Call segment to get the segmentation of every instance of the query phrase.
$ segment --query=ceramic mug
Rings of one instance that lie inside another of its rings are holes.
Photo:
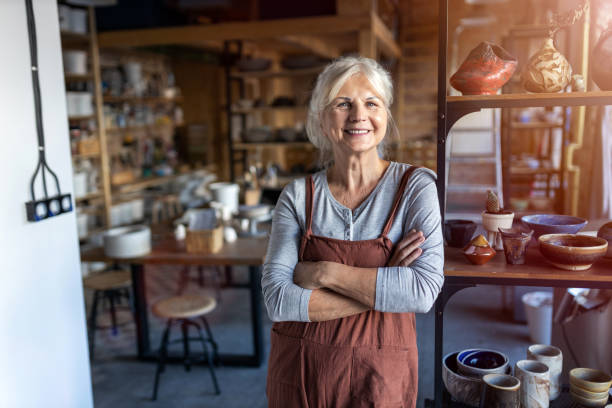
[[[502,374],[488,374],[482,377],[483,383],[479,408],[515,408],[519,406],[519,391],[521,384],[520,380],[513,376]]]
[[[549,397],[551,401],[555,399],[559,396],[561,390],[560,387],[560,380],[563,362],[563,358],[561,350],[555,346],[539,344],[528,346],[527,353],[527,359],[532,360],[536,360],[547,365],[549,369],[550,391],[550,395]]]
[[[549,408],[550,383],[549,378],[549,369],[547,365],[538,361],[532,360],[521,360],[516,363],[514,373],[521,383],[519,394],[520,403],[522,408]]]

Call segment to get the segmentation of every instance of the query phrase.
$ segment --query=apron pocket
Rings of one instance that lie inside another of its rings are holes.
[[[297,386],[301,384],[300,380],[302,368],[302,347],[301,340],[283,335],[278,333],[273,329],[271,332],[271,344],[269,361],[268,366],[268,382],[277,382]]]
[[[351,396],[354,400],[372,402],[376,407],[383,406],[401,407],[409,406],[410,400],[415,399],[418,387],[416,370],[418,355],[415,350],[391,348],[355,347],[353,353],[351,375]]]

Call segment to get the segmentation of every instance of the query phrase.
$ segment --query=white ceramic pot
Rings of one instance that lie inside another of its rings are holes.
[[[239,197],[239,191],[240,189],[238,184],[223,182],[209,184],[208,189],[210,190],[213,197],[213,201],[218,202],[228,209],[232,213],[236,213],[238,209]]]
[[[554,400],[560,395],[561,389],[560,382],[563,363],[563,358],[561,350],[555,346],[540,344],[536,344],[528,347],[527,353],[526,354],[528,359],[532,360],[536,360],[545,364],[549,367],[550,391],[550,400]]]
[[[67,5],[63,4],[59,4],[58,7],[58,13],[60,29],[61,31],[66,32],[70,31],[70,21],[71,7]]]
[[[75,199],[86,195],[88,191],[88,183],[87,185],[88,174],[85,172],[77,172],[73,174],[73,192]]]
[[[514,214],[513,212],[505,214],[493,214],[482,211],[482,221],[483,227],[488,233],[488,239],[490,246],[497,250],[503,250],[503,244],[501,235],[498,231],[499,228],[511,228],[513,222]]]
[[[515,367],[514,376],[520,380],[521,384],[519,392],[519,399],[522,408],[549,408],[549,402],[550,383],[549,378],[549,369],[547,365],[538,361],[530,360],[521,360],[516,363]]]
[[[66,73],[73,74],[78,74],[83,75],[87,73],[87,52],[78,50],[74,50],[70,51],[64,51],[62,55],[63,56],[64,70]]]
[[[76,217],[77,223],[77,230],[78,236],[81,240],[83,238],[87,235],[88,229],[88,214],[84,213],[77,213]]]
[[[114,228],[109,230],[104,233],[104,249],[106,256],[113,258],[130,258],[139,257],[145,255],[151,251],[151,232],[149,227],[142,225],[135,226]]]
[[[74,33],[85,34],[87,33],[87,10],[79,8],[71,8],[69,16],[69,31]]]

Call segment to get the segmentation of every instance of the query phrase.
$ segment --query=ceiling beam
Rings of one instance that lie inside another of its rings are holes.
[[[318,55],[323,57],[333,59],[339,57],[341,53],[340,49],[333,45],[333,40],[325,41],[315,37],[309,36],[300,36],[290,35],[288,36],[284,36],[280,38],[282,41],[305,48]]]
[[[376,13],[371,13],[372,25],[372,30],[374,34],[378,41],[378,44],[382,53],[390,57],[397,58],[401,58],[401,50],[399,46],[396,41],[395,41],[391,32]]]
[[[315,34],[320,35],[353,32],[369,28],[372,20],[367,16],[327,16],[323,17],[316,17],[258,21],[239,23],[226,23],[197,26],[170,27],[147,29],[111,31],[98,33],[99,47],[128,47],[163,45],[200,45],[209,41],[242,40],[252,40],[277,38],[289,35],[294,36]]]

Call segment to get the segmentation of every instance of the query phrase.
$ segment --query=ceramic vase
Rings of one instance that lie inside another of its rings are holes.
[[[611,258],[612,260],[612,222],[609,222],[605,224],[598,230],[597,236],[606,239],[608,242],[608,246],[606,254],[603,256],[606,258]]]
[[[482,221],[483,227],[488,233],[487,239],[492,247],[497,250],[503,250],[503,244],[501,235],[499,232],[499,228],[508,229],[512,227],[513,220],[514,216],[514,212],[494,213],[487,213],[485,210],[482,214]]]
[[[519,391],[521,384],[520,380],[513,376],[501,374],[488,374],[483,377],[483,383],[480,404],[480,408],[515,408],[519,406]]]
[[[509,80],[516,69],[518,60],[501,47],[489,42],[483,42],[471,51],[456,73],[450,78],[450,82],[453,87],[458,90],[464,95],[495,94]]]
[[[519,393],[520,406],[523,408],[549,408],[549,403],[550,384],[549,377],[549,370],[548,366],[540,362],[532,360],[521,360],[516,363],[514,374],[520,381],[521,385]]]
[[[525,264],[525,252],[532,238],[534,232],[532,229],[529,233],[518,232],[511,229],[506,229],[500,228],[499,233],[501,234],[505,256],[508,264]]]
[[[521,74],[521,81],[524,88],[529,92],[539,93],[546,92],[558,92],[564,89],[570,83],[572,74],[572,70],[570,65],[566,58],[556,49],[552,38],[548,38],[540,49],[532,56],[524,67]]]
[[[563,358],[561,350],[554,346],[548,345],[536,344],[528,347],[526,355],[528,360],[535,360],[545,364],[548,366],[549,370],[550,392],[549,399],[552,400],[556,399],[560,395],[561,389],[561,384],[560,384],[563,362]]]
[[[612,91],[612,28],[610,28],[602,33],[592,52],[591,61],[591,69],[593,81],[597,84],[600,89],[606,91]]]

